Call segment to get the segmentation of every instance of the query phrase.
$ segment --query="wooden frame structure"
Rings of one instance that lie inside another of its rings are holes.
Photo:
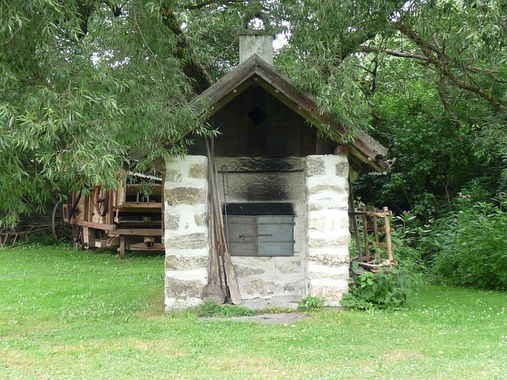
[[[117,190],[106,190],[101,186],[93,186],[89,193],[84,196],[81,191],[73,193],[69,203],[63,205],[63,213],[64,221],[74,225],[74,240],[77,245],[85,249],[104,248],[117,248],[121,258],[125,256],[126,251],[163,251],[164,247],[162,239],[163,221],[163,189],[161,183],[148,185],[142,184],[125,184]],[[148,194],[144,191],[148,186]]]
[[[381,210],[372,210],[366,211],[350,212],[354,236],[358,253],[358,265],[365,269],[376,273],[381,267],[391,267],[397,264],[394,258],[394,247],[391,234],[394,230],[391,225],[392,212],[386,206]]]

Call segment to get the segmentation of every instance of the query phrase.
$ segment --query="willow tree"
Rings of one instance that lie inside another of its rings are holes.
[[[44,205],[49,200],[89,184],[117,185],[125,169],[147,171],[170,156],[183,153],[195,134],[211,134],[204,121],[194,114],[189,101],[237,63],[237,33],[254,18],[262,19],[265,28],[276,34],[284,34],[287,41],[274,62],[280,70],[290,75],[302,89],[315,94],[323,110],[354,130],[370,128],[375,119],[374,95],[379,72],[387,61],[384,56],[416,62],[421,72],[439,91],[442,109],[460,123],[474,122],[459,108],[464,99],[471,98],[500,131],[505,115],[505,6],[501,0],[465,2],[457,0],[424,1],[370,0],[161,0],[153,1],[131,0],[11,0],[0,5],[0,225],[14,225],[19,214]],[[397,79],[383,88],[399,85]],[[194,128],[193,135],[186,135],[190,125]]]

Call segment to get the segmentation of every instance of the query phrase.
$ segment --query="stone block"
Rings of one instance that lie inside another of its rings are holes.
[[[349,240],[349,236],[343,236],[338,238],[332,239],[324,239],[312,238],[310,237],[308,241],[308,247],[311,248],[320,248],[335,247],[348,246]]]
[[[276,265],[276,269],[282,273],[299,273],[301,270],[301,261],[288,261],[290,262],[280,263]]]
[[[183,298],[201,298],[203,289],[205,285],[202,281],[195,280],[193,281],[178,280],[178,279],[167,277],[165,284],[165,291],[166,297]]]
[[[312,194],[308,200],[307,209],[308,211],[329,210],[348,210],[348,198],[346,194],[333,193],[332,197],[327,196],[321,197]]]
[[[277,287],[275,283],[271,281],[267,281],[259,279],[247,282],[243,287],[243,290],[249,295],[258,295],[263,297],[273,295]]]
[[[206,192],[203,188],[185,187],[178,187],[170,189],[166,189],[165,194],[165,200],[170,206],[174,206],[182,204],[192,205],[197,204],[202,204],[206,202]]]
[[[324,160],[320,157],[307,156],[306,161],[306,175],[308,176],[312,176],[321,175],[325,174],[325,164]]]
[[[190,166],[188,177],[191,178],[207,178],[207,165],[203,164],[194,164]]]
[[[246,277],[248,276],[261,274],[265,273],[265,270],[260,268],[255,268],[244,266],[235,265],[236,271],[238,276],[241,277]]]
[[[165,173],[165,180],[168,182],[181,182],[182,177],[182,173],[178,170],[174,169],[167,169]]]
[[[346,288],[342,288],[323,286],[310,286],[309,293],[311,295],[319,298],[324,301],[325,306],[330,306],[335,307],[340,306],[341,301],[343,294],[349,290]]]
[[[316,194],[323,191],[327,191],[339,193],[346,193],[346,189],[339,185],[316,185],[314,186],[310,186],[308,190],[308,194],[311,195]]]
[[[206,248],[208,242],[207,235],[203,233],[194,233],[192,234],[167,236],[165,240],[166,250],[171,249],[195,249]]]
[[[349,260],[348,256],[341,255],[325,254],[320,254],[316,255],[309,256],[308,260],[309,264],[312,263],[323,265],[325,266],[338,267],[349,264]]]
[[[336,169],[336,175],[341,177],[348,178],[349,169],[349,165],[348,162],[340,162],[335,165]]]
[[[207,213],[199,213],[201,214],[194,215],[195,224],[198,226],[206,226],[207,224],[208,219],[207,218]]]
[[[200,268],[208,268],[208,256],[191,256],[171,255],[167,255],[165,259],[165,266],[166,270],[170,271],[179,270],[190,270]]]
[[[171,214],[167,211],[165,213],[164,227],[168,230],[177,230],[179,225],[179,219],[180,219],[179,215],[175,215]]]
[[[203,301],[201,297],[190,297],[186,298],[170,297],[165,297],[165,308],[166,312],[174,311],[177,310],[181,310],[190,308],[195,307],[202,303]]]

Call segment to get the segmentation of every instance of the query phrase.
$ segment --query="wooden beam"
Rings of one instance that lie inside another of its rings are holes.
[[[162,234],[162,230],[160,229],[134,229],[118,228],[111,232],[110,236],[121,236],[125,235],[134,236],[161,236]]]
[[[115,229],[115,226],[111,224],[107,224],[90,222],[81,220],[76,220],[72,222],[71,223],[71,224],[75,224],[83,227],[87,227],[107,231],[111,231]]]

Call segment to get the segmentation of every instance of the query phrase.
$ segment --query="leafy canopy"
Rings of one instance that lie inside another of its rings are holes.
[[[469,180],[458,168],[447,181],[442,173],[435,180],[429,179],[434,172],[445,173],[434,157],[452,157],[456,164],[462,156],[480,170],[480,159],[496,168],[488,176],[507,179],[505,133],[507,72],[505,68],[507,21],[505,0],[412,0],[349,0],[164,0],[152,1],[130,0],[13,0],[0,3],[0,192],[0,225],[13,225],[18,216],[85,185],[102,183],[110,187],[117,185],[125,169],[147,171],[157,167],[170,155],[183,153],[191,141],[190,128],[197,134],[213,133],[193,111],[189,101],[237,63],[237,33],[254,18],[262,19],[265,28],[287,39],[287,43],[278,53],[275,63],[279,70],[291,76],[301,88],[314,94],[324,112],[331,114],[354,131],[375,128],[372,132],[388,146],[399,163],[380,187],[394,185],[397,173],[406,184],[416,183],[424,193],[443,193],[444,183],[453,192]],[[422,148],[419,133],[425,144],[442,136],[451,136],[449,144],[437,145],[438,153],[416,149],[417,165],[406,147]],[[404,202],[415,202],[407,196]]]

